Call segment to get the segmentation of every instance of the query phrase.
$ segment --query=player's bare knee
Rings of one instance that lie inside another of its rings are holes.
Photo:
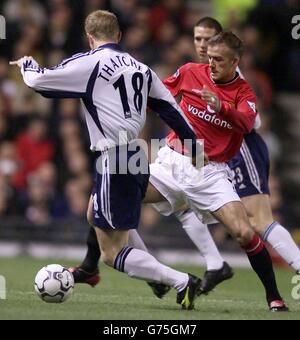
[[[255,233],[260,235],[261,234],[263,233],[264,229],[262,226],[262,225],[255,223],[251,223],[252,228]]]
[[[243,227],[240,231],[238,240],[239,244],[243,245],[248,244],[251,242],[254,234],[253,230],[249,227]]]
[[[252,239],[254,232],[251,227],[249,223],[245,219],[241,218],[242,219],[236,219],[233,223],[233,235],[239,244],[244,244],[249,243]]]

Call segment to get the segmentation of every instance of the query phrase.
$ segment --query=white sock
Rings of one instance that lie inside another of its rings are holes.
[[[281,225],[275,221],[268,226],[262,236],[263,240],[268,242],[279,255],[293,268],[298,272],[300,269],[300,251],[292,238],[290,233]]]
[[[144,242],[141,238],[136,229],[132,229],[130,230],[129,231],[129,245],[133,247],[134,248],[142,250],[146,252],[149,252]]]
[[[146,252],[134,248],[128,247],[124,247],[118,255],[115,261],[114,268],[122,272],[126,273],[131,277],[147,281],[152,281],[165,284],[171,286],[179,291],[183,290],[186,286],[188,282],[189,278],[188,274],[177,271],[158,262],[153,256]]]
[[[217,270],[223,267],[224,260],[219,252],[206,224],[204,224],[199,220],[194,212],[190,209],[182,213],[177,213],[176,216],[182,225],[183,228],[196,246],[205,260],[207,266],[207,270]]]

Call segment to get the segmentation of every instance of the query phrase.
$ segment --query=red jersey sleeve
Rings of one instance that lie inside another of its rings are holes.
[[[180,94],[181,89],[185,71],[186,65],[180,67],[173,75],[167,78],[163,81],[164,84],[174,97],[175,97]]]
[[[235,106],[236,107],[232,107],[228,102],[224,101],[221,108],[220,114],[230,122],[234,130],[240,133],[246,134],[251,132],[254,127],[255,119],[257,114],[256,105],[256,97],[252,89],[248,86],[244,86],[239,92],[236,99]]]

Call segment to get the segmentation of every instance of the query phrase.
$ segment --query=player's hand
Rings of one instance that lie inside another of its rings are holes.
[[[25,56],[15,61],[11,61],[10,60],[9,65],[14,66],[18,66],[19,68],[23,68],[22,67],[25,62],[29,57]]]
[[[212,109],[216,112],[220,112],[221,108],[221,102],[216,93],[209,91],[205,85],[204,85],[202,90],[201,93],[201,98],[206,101],[209,105],[211,109]]]
[[[33,57],[29,56],[25,56],[15,61],[10,61],[9,64],[10,65],[14,66],[15,65],[19,67],[21,69],[24,64],[25,63],[27,67],[32,66],[38,66],[38,64],[34,59]]]

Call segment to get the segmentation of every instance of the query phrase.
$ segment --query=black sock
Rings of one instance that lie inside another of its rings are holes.
[[[272,261],[268,251],[259,237],[255,235],[252,241],[247,247],[242,247],[245,249],[251,265],[253,269],[259,277],[265,288],[267,301],[269,303],[275,300],[280,300],[282,299],[279,293],[277,286],[275,275],[273,269]]]
[[[267,301],[269,303],[275,300],[280,300],[282,299],[278,290],[275,275],[273,269],[272,261],[270,256],[265,246],[262,251],[257,254],[253,256],[248,256],[250,262],[252,267],[259,277],[265,288]]]
[[[80,266],[82,269],[90,273],[94,272],[97,269],[99,260],[101,255],[96,233],[94,227],[90,227],[90,228],[87,240],[87,244],[88,248],[87,253],[85,258]]]

